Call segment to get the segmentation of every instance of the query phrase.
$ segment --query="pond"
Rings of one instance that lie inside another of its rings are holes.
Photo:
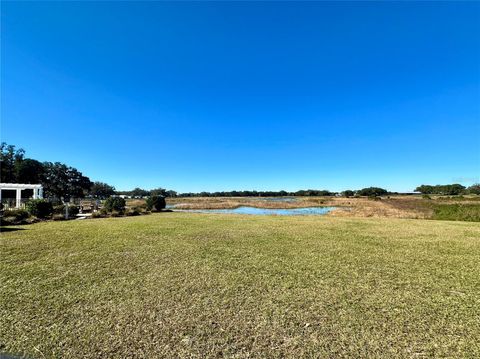
[[[324,215],[337,208],[335,207],[308,207],[302,208],[280,209],[271,209],[251,207],[244,206],[232,209],[211,209],[189,210],[182,210],[182,212],[210,213],[229,214],[236,214],[259,215],[278,215],[283,216],[306,215]]]

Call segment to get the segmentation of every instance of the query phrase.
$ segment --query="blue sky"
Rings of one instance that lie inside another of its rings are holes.
[[[25,148],[28,156],[39,160],[60,161],[76,167],[93,180],[106,181],[119,189],[164,187],[181,191],[249,189],[270,190],[308,188],[338,190],[375,185],[398,191],[410,191],[419,184],[460,182],[467,186],[480,177],[480,2],[303,2],[175,2],[1,2],[1,140]]]

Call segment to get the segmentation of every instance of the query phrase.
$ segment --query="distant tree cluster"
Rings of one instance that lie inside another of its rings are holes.
[[[385,189],[377,187],[367,187],[369,188],[364,188],[356,192],[356,195],[363,196],[367,196],[371,197],[371,196],[375,197],[378,196],[387,195],[388,193],[389,192]]]
[[[102,182],[94,182],[91,187],[89,193],[93,198],[104,199],[111,197],[111,196],[116,194],[115,189],[114,187]]]
[[[340,193],[343,195],[341,196],[348,197],[346,198],[354,196],[355,194],[356,193],[352,190],[346,190]]]
[[[468,191],[466,187],[462,185],[458,184],[449,184],[447,185],[422,185],[417,187],[414,191],[424,194],[429,194],[450,195],[458,195],[468,193]],[[479,185],[475,185],[471,187],[474,192],[475,190],[475,186]]]
[[[476,183],[478,184],[473,184],[473,185],[467,188],[467,190],[469,194],[473,194],[480,195],[480,183]]]
[[[117,191],[116,194],[121,195],[127,196],[133,198],[141,198],[153,196],[168,197],[177,197],[178,195],[176,191],[171,190],[167,190],[163,188],[158,188],[150,190],[148,190],[142,189],[137,187],[130,191]]]
[[[29,158],[25,158],[25,151],[22,149],[18,149],[13,145],[8,145],[5,143],[1,143],[0,148],[0,181],[6,183],[11,183],[42,184],[44,188],[44,196],[47,197],[60,199],[62,198],[67,199],[72,197],[81,198],[88,196],[103,198],[114,193],[114,188],[103,183],[98,182],[94,183],[75,168],[71,167],[59,162],[42,162]]]
[[[301,190],[294,192],[288,192],[283,190],[279,191],[254,191],[256,190],[248,191],[230,191],[208,192],[201,192],[195,193],[191,192],[185,193],[181,193],[177,196],[182,197],[273,197],[296,196],[333,196],[337,193],[326,190],[316,190],[311,189],[307,190]]]

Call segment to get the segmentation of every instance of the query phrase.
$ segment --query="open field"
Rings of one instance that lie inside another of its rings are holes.
[[[25,353],[32,357],[93,358],[162,357],[198,358],[229,357],[294,358],[303,357],[422,358],[429,357],[480,358],[480,225],[470,222],[371,218],[243,216],[182,213],[163,213],[146,216],[62,222],[43,222],[8,231],[3,227],[0,242],[0,352]]]
[[[289,197],[290,201],[269,200],[263,197],[200,197],[178,198],[168,198],[167,203],[178,209],[229,209],[244,206],[267,208],[296,208],[322,206],[335,206],[340,208],[327,215],[339,217],[357,217],[431,219],[480,221],[480,196],[463,196],[459,197],[441,196],[434,196],[430,199],[425,199],[418,195],[398,195],[378,198],[376,200],[363,197],[359,198],[331,197]],[[131,203],[141,203],[142,200],[137,200]]]

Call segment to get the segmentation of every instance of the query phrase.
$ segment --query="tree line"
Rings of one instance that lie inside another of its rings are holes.
[[[176,197],[274,197],[297,196],[334,196],[340,194],[344,196],[349,197],[357,195],[362,196],[380,196],[390,194],[386,189],[375,187],[368,187],[356,191],[350,190],[346,190],[342,192],[334,192],[327,190],[318,190],[312,189],[293,191],[287,191],[283,190],[277,191],[258,191],[254,190],[232,191],[225,191],[207,192],[209,191],[195,192],[177,193],[176,191],[159,188],[151,190],[146,190],[139,188],[129,191],[117,191],[117,195],[123,195],[135,198],[139,198],[151,196]]]
[[[163,188],[159,188],[148,190],[142,189],[137,187],[132,190],[128,191],[116,191],[117,196],[118,195],[122,195],[134,198],[140,198],[153,196],[170,197],[177,197],[178,195],[177,191],[171,190],[167,190]]]
[[[446,185],[424,185],[418,186],[415,190],[415,192],[419,192],[423,194],[453,195],[470,194],[480,194],[480,184],[475,184],[469,187],[468,188],[460,184],[448,184]]]
[[[334,196],[339,194],[346,197],[361,196],[376,197],[391,194],[397,194],[378,187],[369,187],[358,190],[346,190],[340,193],[327,190],[319,190],[311,189],[295,191],[260,191],[250,190],[238,191],[196,192],[180,193],[162,188],[157,188],[149,190],[138,188],[128,191],[116,191],[114,186],[99,181],[93,182],[75,168],[59,162],[41,162],[34,159],[25,157],[25,150],[1,142],[0,149],[0,181],[6,183],[39,183],[44,186],[44,197],[61,199],[89,197],[103,199],[115,195],[123,195],[135,198],[140,198],[153,196],[170,197],[273,197],[296,196]],[[480,184],[476,184],[467,188],[459,184],[450,184],[446,185],[421,185],[414,190],[423,194],[455,195],[466,194],[480,194]]]
[[[13,145],[9,145],[5,143],[1,143],[0,148],[0,180],[4,183],[42,184],[45,197],[58,199],[81,198],[88,196],[99,198],[107,198],[115,193],[115,188],[105,183],[92,181],[75,168],[59,162],[43,162],[30,158],[25,157],[25,151],[22,149],[18,149]]]

